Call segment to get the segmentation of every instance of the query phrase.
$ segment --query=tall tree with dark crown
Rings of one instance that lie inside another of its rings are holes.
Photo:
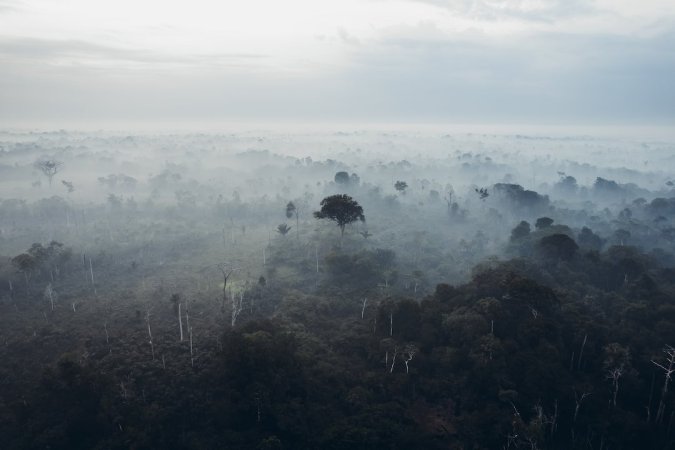
[[[351,197],[345,194],[337,194],[324,198],[321,202],[321,211],[314,211],[314,217],[318,219],[329,219],[336,222],[341,232],[341,244],[346,225],[354,222],[358,220],[365,222],[365,217],[363,213],[363,208]]]

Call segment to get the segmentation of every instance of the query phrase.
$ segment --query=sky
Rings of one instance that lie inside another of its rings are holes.
[[[434,123],[498,123],[675,125],[675,0],[273,0],[189,0],[0,0],[0,125],[56,126],[61,123],[173,123],[228,120],[268,123],[291,121]]]

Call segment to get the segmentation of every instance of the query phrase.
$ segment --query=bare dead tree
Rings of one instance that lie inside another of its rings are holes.
[[[394,365],[395,365],[396,357],[398,353],[398,348],[396,345],[394,348],[394,353],[392,359],[392,363],[390,367],[390,373],[393,373]]]
[[[580,408],[585,398],[591,395],[591,392],[582,392],[580,396],[578,394],[576,390],[574,390],[575,402],[575,408],[573,418],[573,424],[576,423],[576,422]]]
[[[232,295],[232,302],[231,323],[232,328],[236,325],[236,321],[240,314],[243,309],[244,292],[243,290],[239,292],[239,298],[237,298],[237,295]]]
[[[603,363],[603,366],[606,371],[606,378],[612,381],[612,393],[613,391],[612,402],[613,406],[616,406],[617,397],[619,389],[619,381],[630,365],[630,353],[629,349],[615,342],[607,345],[604,349],[606,357]]]
[[[673,372],[675,372],[675,348],[669,345],[668,345],[662,350],[667,356],[667,365],[665,366],[653,360],[651,362],[664,371],[664,384],[662,390],[658,409],[657,410],[657,414],[655,419],[656,423],[661,423],[665,409],[665,402],[668,391],[669,384]]]
[[[53,178],[55,174],[59,172],[63,164],[62,162],[56,160],[50,159],[42,159],[34,162],[34,167],[42,172],[48,179],[49,184],[51,188]]]
[[[54,303],[56,294],[52,287],[52,283],[48,283],[48,284],[45,289],[44,293],[44,297],[50,301],[51,309],[51,311],[54,311]]]
[[[189,336],[190,350],[191,362],[191,366],[194,367],[194,360],[193,341],[193,334],[192,327],[189,327]]]
[[[408,344],[404,349],[403,353],[404,361],[406,368],[406,374],[410,373],[409,372],[409,363],[413,358],[417,352],[418,351],[417,347],[413,344]]]
[[[655,381],[655,372],[652,373],[652,378],[650,388],[650,393],[647,405],[645,406],[647,415],[646,419],[648,423],[650,422],[651,418],[651,408],[653,397],[653,393]]]
[[[150,322],[150,313],[148,310],[146,313],[146,320],[149,337],[149,343],[151,348],[152,358],[154,362],[155,357],[153,340],[151,331]]]
[[[583,340],[578,359],[577,370],[580,370],[581,366],[583,353],[587,340],[587,333],[584,337],[584,340]]]
[[[364,317],[365,310],[367,303],[367,297],[364,297],[362,305],[361,318],[362,320]]]
[[[184,339],[183,330],[182,318],[181,309],[181,304],[179,301],[178,306],[178,317],[180,336],[180,341],[181,343]]]
[[[93,268],[92,261],[90,257],[89,259],[89,266],[90,270],[91,282],[94,292],[95,295],[97,295],[97,292],[95,284]]]
[[[623,363],[620,367],[616,367],[608,370],[607,375],[607,379],[612,380],[613,392],[613,401],[612,399],[613,406],[616,406],[616,402],[617,396],[619,389],[619,380],[623,374],[624,370],[624,366]]]
[[[227,283],[232,274],[241,269],[228,262],[224,262],[217,265],[218,268],[221,272],[223,276],[223,293],[221,309],[224,311],[227,298]]]

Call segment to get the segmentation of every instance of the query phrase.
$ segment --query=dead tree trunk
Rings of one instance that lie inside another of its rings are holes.
[[[182,319],[181,308],[181,304],[179,301],[178,306],[178,317],[180,336],[180,341],[181,343],[184,339],[183,330]]]
[[[97,295],[97,292],[95,284],[93,268],[92,261],[90,257],[89,259],[89,264],[91,280],[92,287],[94,291],[94,294]]]
[[[623,375],[624,367],[622,364],[620,367],[614,368],[608,371],[607,379],[613,380],[612,381],[613,393],[613,397],[612,402],[613,406],[616,406],[616,402],[619,388],[619,378]]]
[[[111,353],[111,348],[109,342],[109,333],[107,327],[107,322],[104,322],[104,329],[106,340],[106,344],[108,345],[109,349],[109,353]]]
[[[149,342],[151,349],[152,357],[153,362],[155,358],[155,357],[153,340],[151,330],[149,318],[150,320],[150,317],[149,310],[146,314],[146,320],[149,337]]]
[[[667,366],[662,365],[652,360],[652,363],[663,370],[664,370],[664,384],[662,389],[660,401],[655,420],[657,424],[662,422],[665,409],[665,403],[668,391],[669,383],[673,372],[675,372],[675,349],[671,346],[667,346],[663,351],[667,356]]]
[[[393,336],[393,311],[390,311],[390,337]]]
[[[394,353],[392,359],[392,363],[390,369],[390,373],[393,373],[393,371],[397,354],[398,354],[398,347],[394,347]]]
[[[409,372],[409,363],[413,358],[417,352],[417,347],[411,344],[405,347],[403,357],[404,355],[404,361],[406,368],[406,374],[410,373]]]
[[[194,360],[193,341],[193,336],[192,327],[190,327],[188,331],[189,331],[190,354],[191,358],[191,367],[194,367]]]
[[[232,295],[232,304],[231,323],[232,328],[236,325],[236,321],[241,312],[243,308],[243,303],[244,295],[242,290],[239,294],[239,300],[236,295]]]
[[[577,371],[581,369],[581,367],[583,352],[587,341],[587,333],[584,337],[584,338],[580,351],[578,359]]]
[[[46,286],[45,290],[44,295],[50,301],[51,309],[52,313],[54,310],[54,300],[55,292],[53,291],[52,284],[50,283]]]
[[[577,419],[580,408],[585,398],[592,394],[589,392],[583,392],[580,397],[576,391],[577,390],[574,390],[575,402],[575,408],[573,418],[573,425],[575,424]]]
[[[223,286],[222,303],[221,308],[224,312],[227,299],[227,284],[228,280],[233,273],[239,269],[238,267],[234,267],[228,263],[222,263],[217,266],[221,272],[223,276]]]

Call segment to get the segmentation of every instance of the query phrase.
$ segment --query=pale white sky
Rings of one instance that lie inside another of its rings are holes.
[[[671,0],[332,0],[161,1],[156,0],[0,0],[0,120],[6,123],[19,122],[51,123],[60,120],[193,120],[228,118],[254,120],[319,119],[323,120],[521,122],[538,121],[569,123],[591,121],[675,124],[675,3]]]

